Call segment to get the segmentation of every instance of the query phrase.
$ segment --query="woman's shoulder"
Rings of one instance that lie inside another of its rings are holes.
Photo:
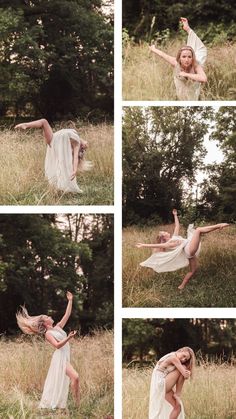
[[[171,361],[172,358],[176,356],[175,353],[176,352],[171,352],[167,354],[160,358],[158,362],[162,362],[167,360]]]

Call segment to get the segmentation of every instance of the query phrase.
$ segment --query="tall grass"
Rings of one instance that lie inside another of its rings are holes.
[[[107,332],[98,332],[92,337],[86,337],[79,339],[75,339],[71,341],[71,363],[79,374],[81,394],[81,405],[79,409],[75,407],[75,405],[70,394],[69,398],[68,409],[64,410],[57,409],[53,412],[38,409],[38,406],[53,350],[48,343],[34,339],[28,342],[19,340],[14,342],[0,342],[0,418],[19,419],[35,419],[40,417],[61,419],[59,418],[64,417],[74,419],[104,419],[113,413],[113,332],[105,331]]]
[[[85,172],[79,172],[77,178],[79,186],[83,190],[83,194],[70,194],[57,191],[50,186],[44,176],[44,162],[46,149],[41,130],[16,131],[5,129],[0,132],[0,205],[7,205],[75,205],[109,205],[113,203],[113,126],[106,124],[101,124],[96,126],[88,125],[82,127],[79,131],[82,138],[88,140],[89,144],[89,148],[86,154],[86,158],[92,161],[94,166],[91,171]]]
[[[202,363],[196,370],[193,380],[186,380],[183,389],[181,397],[183,402],[186,416],[189,419],[235,419],[236,415],[235,393],[236,387],[236,366],[217,363]],[[124,369],[123,374],[123,419],[147,419],[148,415],[149,395],[152,369],[137,370]]]
[[[176,93],[173,78],[173,68],[162,59],[149,51],[148,44],[144,43],[137,45],[128,42],[123,50],[123,100],[176,100]],[[236,44],[230,45],[208,47],[208,56],[205,69],[208,78],[208,82],[202,86],[200,100],[235,100],[236,96],[236,73],[235,66]],[[167,53],[175,57],[178,50],[183,44],[178,40],[173,41],[169,41],[165,47],[159,47]]]
[[[134,247],[137,242],[152,243],[157,229],[149,227],[144,228],[132,227],[124,228],[123,235],[123,305],[127,307],[235,307],[236,303],[236,269],[235,264],[236,250],[236,226],[231,226],[221,231],[217,231],[204,235],[202,239],[202,246],[199,258],[199,268],[193,279],[192,277],[184,290],[180,291],[177,288],[180,284],[188,268],[168,273],[157,273],[150,269],[139,266],[139,264],[151,255],[150,249],[138,249]],[[173,233],[173,226],[158,226],[158,230],[165,230]],[[183,228],[180,234],[185,235]]]

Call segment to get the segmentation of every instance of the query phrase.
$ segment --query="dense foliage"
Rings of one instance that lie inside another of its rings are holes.
[[[184,346],[189,346],[201,356],[221,356],[226,360],[236,353],[236,341],[235,337],[236,329],[236,323],[235,319],[144,319],[125,319],[123,322],[123,361],[127,362],[134,358],[142,360],[146,357],[153,360]]]
[[[164,31],[177,31],[179,23],[179,18],[183,16],[188,18],[193,28],[197,28],[202,32],[201,36],[206,40],[211,41],[215,38],[233,40],[236,36],[236,27],[235,23],[236,17],[235,4],[233,0],[221,0],[216,2],[212,0],[205,1],[183,0],[178,2],[171,0],[167,2],[163,0],[127,0],[123,2],[123,28],[127,29],[129,36],[133,37],[136,41],[143,39],[149,40],[153,38],[167,35]]]
[[[50,120],[90,115],[91,118],[111,117],[113,105],[113,29],[112,16],[103,14],[102,0],[57,0],[53,1],[43,0],[23,1],[15,0],[10,2],[6,1],[0,1],[0,116],[9,115],[21,116],[25,115],[43,116]]]
[[[50,314],[57,322],[63,314],[67,303],[65,294],[68,289],[75,294],[74,305],[69,327],[80,328],[82,333],[87,333],[90,329],[102,327],[111,328],[113,324],[113,217],[106,215],[75,215],[59,216],[51,215],[14,214],[0,216],[0,245],[1,249],[0,268],[0,332],[15,333],[17,329],[15,314],[20,305],[25,304],[30,314]]]
[[[231,222],[235,220],[235,148],[235,121],[234,108],[220,108],[216,113],[212,108],[202,107],[151,107],[146,109],[133,107],[124,109],[123,128],[123,225],[147,223],[168,222],[172,221],[171,211],[175,207],[187,218],[186,222],[193,221],[197,218],[214,219]],[[206,152],[204,140],[206,134],[217,141],[224,155],[224,159],[222,163],[207,167],[202,163]],[[206,179],[199,187],[200,194],[196,196],[192,193],[196,184],[196,178],[199,169],[208,173]]]

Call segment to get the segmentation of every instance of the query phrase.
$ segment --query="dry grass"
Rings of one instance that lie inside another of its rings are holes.
[[[106,124],[101,124],[96,126],[89,125],[82,127],[79,131],[82,138],[86,139],[89,143],[89,147],[86,158],[92,161],[94,165],[91,171],[83,173],[79,172],[77,177],[79,185],[84,192],[83,194],[67,194],[56,191],[49,186],[44,176],[45,145],[42,134],[39,130],[17,131],[6,129],[0,132],[0,205],[56,205],[60,204],[101,205],[109,205],[113,203],[113,126]]]
[[[205,363],[197,367],[193,381],[186,381],[183,389],[182,398],[185,410],[186,417],[189,419],[235,419],[236,415],[235,397],[236,385],[236,367],[224,364]],[[123,374],[123,419],[146,419],[148,416],[149,392],[152,369],[140,370],[134,370],[124,369]]]
[[[177,288],[188,269],[182,269],[174,272],[166,273],[157,273],[148,268],[140,267],[139,263],[143,261],[149,257],[151,253],[149,249],[138,249],[134,247],[137,242],[151,243],[157,230],[165,230],[173,233],[173,225],[171,226],[160,226],[156,229],[150,227],[146,228],[130,227],[123,230],[123,305],[127,307],[221,307],[235,307],[236,303],[236,288],[235,279],[236,275],[235,260],[236,236],[235,232],[236,228],[232,226],[221,231],[215,231],[204,236],[202,240],[202,247],[199,258],[199,269],[195,276],[192,278],[184,290],[180,291]],[[180,234],[185,235],[183,228]]]
[[[135,45],[128,43],[124,49],[123,70],[123,100],[176,100],[175,86],[173,80],[173,71],[172,67],[159,57],[150,52],[146,43]],[[233,45],[215,46],[208,49],[208,56],[205,70],[209,81],[202,87],[200,100],[235,100],[236,96],[236,73],[235,66],[236,44]],[[182,43],[178,40],[170,41],[164,49],[166,53],[175,56]]]
[[[81,397],[81,406],[78,411],[75,407],[70,394],[69,398],[68,409],[66,412],[59,411],[42,413],[38,409],[38,404],[49,365],[53,350],[50,345],[37,339],[32,341],[0,342],[0,418],[19,419],[27,418],[31,419],[40,417],[60,419],[62,417],[81,419],[89,418],[104,419],[113,412],[113,333],[108,332],[98,332],[92,337],[87,337],[71,340],[71,360],[72,364],[79,374],[80,379]]]

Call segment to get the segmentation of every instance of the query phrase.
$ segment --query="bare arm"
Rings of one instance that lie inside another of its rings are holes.
[[[45,335],[46,340],[53,346],[57,349],[59,349],[65,345],[72,337],[74,337],[77,332],[78,331],[71,331],[68,336],[64,339],[60,341],[58,341],[51,335],[49,331],[47,331]]]
[[[71,142],[73,150],[73,171],[71,177],[71,179],[72,181],[75,177],[78,169],[79,157],[79,153],[80,145],[77,141],[71,140]]]
[[[173,66],[174,68],[177,64],[177,62],[175,58],[175,57],[169,55],[158,49],[153,45],[149,47],[150,51],[154,52],[156,54],[162,58],[167,62]]]
[[[182,71],[180,71],[179,75],[185,77],[186,77],[194,81],[197,81],[201,83],[206,83],[207,81],[207,77],[201,65],[198,64],[196,68],[196,73],[189,73]]]
[[[57,327],[58,326],[62,328],[63,328],[67,322],[71,314],[72,308],[73,295],[68,290],[66,295],[68,302],[66,310],[64,315],[61,320],[57,323]]]
[[[164,249],[173,248],[179,245],[182,242],[179,240],[172,240],[165,243],[159,244],[153,244],[137,243],[136,246],[138,248],[143,248],[141,247],[150,248],[157,248]]]
[[[179,221],[177,213],[177,210],[175,209],[173,209],[172,213],[174,217],[174,219],[175,227],[173,235],[177,236],[179,235],[179,231],[180,227]]]
[[[170,363],[172,363],[179,371],[182,374],[185,379],[189,378],[191,374],[189,370],[182,364],[181,363],[179,359],[174,355],[169,358]]]

